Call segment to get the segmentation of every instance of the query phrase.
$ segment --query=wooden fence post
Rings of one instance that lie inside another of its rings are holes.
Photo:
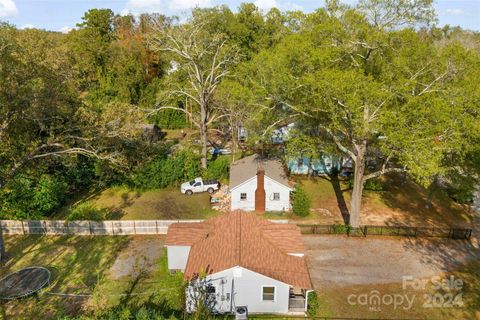
[[[158,220],[155,220],[155,225],[156,233],[158,236]]]
[[[89,231],[90,235],[92,235],[92,229],[91,222],[89,219],[88,223]]]
[[[133,220],[134,233],[136,236],[136,224],[135,220]]]
[[[25,233],[24,222],[25,221],[21,220],[21,223],[23,235],[27,234]]]

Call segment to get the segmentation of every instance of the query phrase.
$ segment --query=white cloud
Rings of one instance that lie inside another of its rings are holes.
[[[282,11],[287,11],[304,10],[304,8],[300,5],[295,3],[289,2],[285,2],[281,3],[276,0],[256,0],[254,3],[259,9],[265,12],[269,11],[272,8],[277,8],[281,10]]]
[[[278,8],[280,7],[276,0],[256,0],[254,3],[259,9],[264,10],[268,10],[274,7]]]
[[[0,0],[0,18],[7,18],[16,16],[18,14],[18,10],[13,0]]]
[[[32,24],[26,24],[22,26],[21,25],[20,29],[32,29],[36,27]]]
[[[121,15],[147,13],[158,13],[171,11],[175,12],[176,11],[188,10],[197,6],[202,7],[206,7],[212,5],[212,0],[128,0],[125,8],[121,11]]]
[[[446,12],[453,15],[460,15],[464,13],[465,12],[461,9],[453,8],[449,9],[446,9]]]
[[[59,31],[65,34],[69,33],[72,30],[76,28],[73,27],[66,26],[62,27],[62,28],[57,31]]]
[[[210,0],[171,0],[169,4],[169,8],[172,10],[178,11],[190,9],[198,6],[199,7],[207,7],[212,5]]]
[[[121,12],[121,15],[134,14],[147,13],[162,12],[162,5],[163,1],[161,0],[128,0],[128,1],[125,7]]]
[[[291,11],[303,11],[304,9],[304,7],[298,4],[293,3],[289,2],[285,4],[284,4],[281,9]]]

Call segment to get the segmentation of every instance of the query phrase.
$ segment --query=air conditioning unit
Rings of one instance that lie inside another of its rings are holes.
[[[246,306],[237,306],[235,309],[235,320],[244,320],[248,319],[248,310]]]

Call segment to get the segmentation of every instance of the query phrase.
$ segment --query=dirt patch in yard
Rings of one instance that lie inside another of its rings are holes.
[[[361,225],[397,225],[443,227],[471,227],[472,221],[472,214],[466,206],[459,205],[452,200],[441,190],[435,190],[432,204],[427,201],[428,195],[427,190],[408,179],[404,180],[398,175],[387,175],[380,180],[384,191],[364,191],[362,203]],[[309,178],[296,176],[291,178],[302,184],[312,200],[311,206],[312,212],[318,215],[317,223],[324,224],[344,223],[344,216],[348,215],[350,208],[351,192],[346,181],[340,181],[326,177],[319,177]]]
[[[303,240],[306,247],[306,255],[312,281],[316,289],[368,284],[376,284],[401,282],[403,276],[412,276],[418,278],[430,277],[442,272],[446,272],[454,269],[461,265],[480,257],[480,251],[472,246],[469,242],[444,239],[395,238],[375,237],[362,238],[342,236],[304,236]]]
[[[116,280],[126,277],[135,277],[142,273],[149,273],[154,271],[158,267],[157,264],[158,260],[161,256],[164,245],[164,237],[156,236],[137,236],[132,238],[127,247],[121,251],[109,271],[109,279]]]

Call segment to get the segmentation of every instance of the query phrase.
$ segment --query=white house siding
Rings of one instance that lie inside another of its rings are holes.
[[[257,185],[257,180],[256,176],[255,176],[243,183],[237,186],[231,190],[231,211],[239,209],[246,211],[255,211],[255,192]],[[241,200],[240,198],[241,193],[247,193],[247,200]]]
[[[290,193],[291,189],[284,185],[279,183],[265,175],[265,181],[266,203],[266,211],[288,211],[290,208]],[[280,200],[273,200],[274,193],[280,193]]]
[[[265,182],[264,186],[266,194],[266,211],[288,211],[290,208],[290,193],[291,189],[266,176],[265,177]],[[231,190],[231,211],[239,209],[246,211],[255,211],[255,191],[257,187],[257,177],[255,176]],[[273,193],[277,192],[280,193],[280,200],[273,200]],[[247,193],[247,200],[240,200],[241,193]]]
[[[207,276],[207,278],[216,289],[216,307],[217,311],[222,313],[230,312],[232,306],[247,306],[249,313],[287,313],[289,302],[289,285],[239,266]],[[271,286],[275,287],[274,301],[263,301],[263,286]],[[229,293],[230,299],[226,300]],[[232,295],[234,300],[232,302]]]
[[[186,266],[190,250],[190,246],[167,246],[168,265],[168,269],[171,270],[179,270],[184,271]]]

